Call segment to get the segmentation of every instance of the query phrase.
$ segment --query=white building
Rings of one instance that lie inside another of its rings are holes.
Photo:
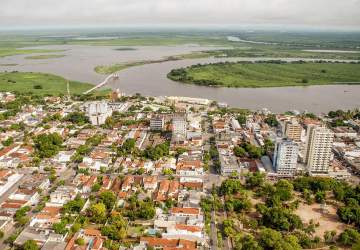
[[[241,129],[241,127],[237,119],[233,118],[231,120],[231,125],[234,131],[239,131],[237,130]]]
[[[334,138],[334,133],[329,129],[325,127],[321,127],[314,125],[309,125],[307,133],[307,145],[305,158],[307,165],[308,171],[312,174],[327,174],[329,170],[330,162],[332,155],[332,146]]]
[[[150,129],[156,131],[162,131],[164,128],[165,124],[165,120],[163,116],[155,116],[150,119]]]
[[[111,116],[111,110],[108,106],[106,102],[90,102],[92,103],[88,103],[88,105],[87,110],[90,121],[92,125],[101,125],[105,123],[106,119],[110,116]]]
[[[176,142],[177,141],[185,140],[186,136],[187,128],[186,115],[184,114],[175,114],[173,118],[173,123],[172,121],[173,127],[173,138]]]
[[[7,192],[10,188],[18,182],[23,176],[23,174],[19,174],[11,171],[9,170],[1,170],[0,173],[0,196]]]
[[[282,140],[277,143],[275,147],[273,165],[276,170],[276,171],[279,176],[292,176],[295,174],[297,167],[297,161],[299,149],[299,145],[291,140]]]

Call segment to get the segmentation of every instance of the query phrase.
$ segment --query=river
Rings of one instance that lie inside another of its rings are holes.
[[[225,102],[234,107],[247,108],[255,110],[267,108],[275,112],[282,112],[290,110],[308,111],[318,113],[339,109],[350,109],[360,107],[360,85],[336,85],[301,87],[257,88],[217,88],[185,84],[180,83],[169,80],[166,76],[171,69],[188,66],[193,64],[225,61],[254,60],[254,58],[206,58],[204,59],[191,59],[150,64],[129,68],[119,72],[119,80],[108,85],[114,89],[118,88],[123,92],[130,94],[135,93],[154,96],[169,96],[174,95],[206,98],[221,102]],[[101,82],[106,76],[100,75],[93,71],[94,67],[99,65],[141,60],[159,59],[166,56],[182,54],[203,50],[218,49],[214,47],[202,47],[194,45],[143,47],[133,47],[137,50],[113,50],[120,47],[86,46],[44,46],[40,48],[59,49],[65,49],[65,52],[58,52],[54,53],[67,55],[61,58],[40,60],[30,60],[21,55],[0,58],[0,64],[19,64],[15,66],[0,66],[0,71],[11,70],[42,72],[57,74],[69,79],[90,82],[95,84]],[[256,60],[266,60],[272,58],[256,58]],[[295,58],[290,60],[299,60]]]

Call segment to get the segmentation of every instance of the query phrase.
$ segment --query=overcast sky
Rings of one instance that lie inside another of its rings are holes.
[[[151,24],[164,25],[228,25],[270,25],[297,25],[313,27],[327,27],[360,29],[360,0],[0,0],[0,26],[8,28],[23,26],[33,26],[92,25],[105,25],[118,26]]]

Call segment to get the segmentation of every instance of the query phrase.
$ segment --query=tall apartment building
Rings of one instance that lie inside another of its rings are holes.
[[[161,131],[163,130],[165,125],[165,121],[164,116],[153,116],[150,120],[150,129],[156,131]]]
[[[101,125],[105,123],[106,119],[110,116],[111,116],[111,110],[108,106],[106,102],[90,102],[87,107],[87,111],[90,121],[92,125]]]
[[[286,122],[285,127],[285,135],[287,138],[292,140],[296,142],[301,142],[301,137],[303,128],[302,127],[297,121],[288,121],[290,122]]]
[[[174,115],[172,123],[173,135],[172,133],[173,139],[173,140],[177,141],[181,141],[186,139],[187,124],[186,119],[186,115],[182,113],[178,113]]]
[[[280,176],[285,176],[290,177],[294,175],[295,175],[297,167],[297,162],[299,150],[299,148],[298,144],[291,140],[285,139],[282,140],[277,142],[275,147],[273,165],[276,170],[276,173]]]
[[[329,129],[325,127],[320,127],[316,125],[309,125],[307,131],[307,143],[306,150],[305,159],[307,166],[307,168],[310,174],[327,174],[329,169],[332,152],[332,146],[334,138],[333,132]]]

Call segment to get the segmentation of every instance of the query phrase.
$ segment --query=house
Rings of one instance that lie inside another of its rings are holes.
[[[181,176],[196,176],[203,175],[204,171],[203,172],[202,162],[199,160],[186,160],[182,161],[179,161],[176,166],[176,173],[180,175]]]
[[[36,189],[23,189],[19,188],[19,189],[10,195],[9,198],[11,200],[24,201],[28,202],[25,204],[30,205],[36,205],[39,201],[40,195],[37,191]]]
[[[140,240],[140,245],[135,249],[138,250],[143,250],[151,248],[158,249],[164,249],[171,250],[175,249],[180,250],[186,250],[184,249],[190,250],[194,250],[198,247],[196,247],[196,242],[194,241],[178,239],[167,239],[163,238],[147,237],[141,237]]]
[[[18,182],[23,176],[23,174],[19,174],[13,171],[9,170],[0,170],[0,196],[7,192],[10,188]]]
[[[61,207],[55,207],[45,206],[39,213],[32,217],[32,218],[29,225],[32,227],[39,228],[44,228],[52,229],[53,224],[61,221],[61,215],[60,213]]]
[[[177,217],[197,217],[201,215],[200,211],[201,212],[199,208],[187,207],[174,207],[170,209],[170,215]]]
[[[177,199],[178,194],[179,190],[179,182],[174,180],[162,180],[159,185],[158,189],[154,196],[155,200],[158,201],[164,201],[168,199]]]
[[[157,176],[147,176],[143,177],[143,185],[145,190],[154,191],[157,187],[158,183]]]
[[[75,152],[74,150],[69,150],[71,151],[61,151],[54,157],[54,161],[61,163],[66,163],[71,161],[71,157],[73,156]]]
[[[103,176],[101,189],[102,191],[105,190],[109,190],[111,186],[112,182],[111,178],[108,176]]]
[[[182,224],[176,224],[175,227],[171,227],[167,229],[167,232],[162,234],[163,239],[164,238],[171,239],[179,239],[195,241],[198,243],[204,244],[205,242],[204,235],[202,231],[202,228],[198,226]]]
[[[99,230],[93,229],[84,229],[77,233],[72,237],[68,243],[65,248],[65,250],[99,250],[104,249],[103,246],[105,238],[101,236],[101,232]],[[76,244],[76,239],[77,239],[80,238],[84,239],[86,245],[80,246]]]
[[[76,196],[78,192],[78,190],[76,187],[70,186],[59,186],[55,191],[50,194],[50,201],[45,205],[50,206],[62,206],[71,200],[73,200]]]

